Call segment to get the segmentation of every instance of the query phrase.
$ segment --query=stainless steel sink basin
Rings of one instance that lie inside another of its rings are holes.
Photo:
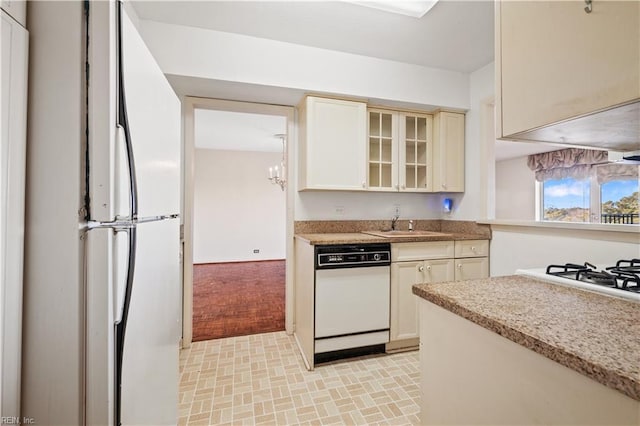
[[[387,231],[363,231],[363,233],[371,235],[389,238],[394,237],[412,237],[435,236],[449,236],[452,234],[430,231],[416,230],[412,231],[398,230],[391,230]]]

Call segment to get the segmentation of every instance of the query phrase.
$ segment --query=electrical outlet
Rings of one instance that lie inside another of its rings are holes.
[[[343,206],[335,206],[334,211],[336,216],[344,216],[345,211],[345,207]]]
[[[259,253],[261,251],[258,249],[254,249],[253,252],[255,254]]]

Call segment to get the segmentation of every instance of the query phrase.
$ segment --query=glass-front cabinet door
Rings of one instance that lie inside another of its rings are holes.
[[[433,121],[431,115],[416,115],[403,113],[400,119],[401,123],[400,146],[400,191],[422,192],[420,191],[428,192],[432,191],[432,157],[433,153],[432,130]]]
[[[419,114],[379,109],[368,109],[368,189],[383,191],[432,192],[433,138],[433,116],[429,114]]]
[[[397,114],[391,111],[370,109],[368,114],[369,118],[368,161],[368,186],[369,190],[394,191],[398,189],[398,147]]]

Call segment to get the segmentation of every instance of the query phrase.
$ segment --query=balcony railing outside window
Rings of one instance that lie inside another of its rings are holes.
[[[627,214],[601,214],[601,223],[618,224],[636,224],[640,223],[640,219],[639,214],[635,213],[629,213]]]

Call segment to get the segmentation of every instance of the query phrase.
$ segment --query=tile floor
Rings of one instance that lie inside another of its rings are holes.
[[[180,354],[179,425],[216,425],[220,424],[245,425],[297,425],[371,425],[375,424],[404,425],[419,424],[419,371],[417,351],[325,364],[310,372],[305,369],[293,337],[281,332],[269,333],[197,342]]]

